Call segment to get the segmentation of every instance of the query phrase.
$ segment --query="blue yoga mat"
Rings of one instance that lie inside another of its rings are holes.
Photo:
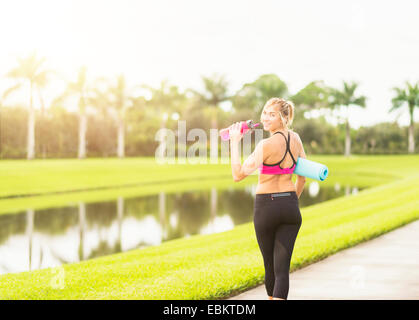
[[[323,165],[323,164],[299,157],[297,160],[296,169],[295,167],[294,173],[298,175],[303,176],[317,180],[324,181],[327,177],[328,173],[328,169],[327,166]]]

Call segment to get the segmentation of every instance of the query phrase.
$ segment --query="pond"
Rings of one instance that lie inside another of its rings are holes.
[[[230,230],[238,225],[253,221],[253,205],[256,185],[250,185],[242,189],[213,189],[206,191],[195,191],[170,194],[161,193],[157,195],[134,198],[119,198],[115,201],[92,203],[79,203],[73,206],[34,211],[29,209],[24,212],[0,215],[0,274],[11,273],[58,266],[63,264],[77,262],[97,257],[139,248],[158,245],[165,241],[197,234],[208,234]],[[318,182],[311,182],[306,187],[300,198],[300,208],[337,197],[357,193],[360,189],[352,187],[342,187],[337,184],[333,187],[320,187]]]

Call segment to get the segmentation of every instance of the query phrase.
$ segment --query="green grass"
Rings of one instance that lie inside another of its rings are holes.
[[[198,164],[194,165],[162,165],[156,164],[153,158],[126,158],[128,159],[42,160],[0,160],[0,214],[17,212],[31,208],[35,210],[74,205],[80,201],[87,202],[111,201],[121,197],[127,198],[153,194],[162,191],[168,193],[200,189],[207,189],[213,186],[220,189],[234,187],[240,187],[257,182],[257,176],[253,175],[237,183],[233,183],[231,176],[231,169],[229,165]],[[419,156],[403,156],[353,156],[348,159],[338,156],[312,156],[311,159],[328,165],[330,173],[323,185],[345,184],[364,188],[384,184],[409,175],[411,169],[419,160]],[[393,167],[402,162],[403,166],[396,171],[392,171]]]
[[[53,268],[0,276],[0,298],[5,299],[215,299],[227,297],[263,283],[264,273],[262,258],[258,248],[252,223],[246,223],[226,232],[208,235],[198,235],[183,239],[168,241],[159,246],[125,252],[78,263],[64,265],[64,288],[56,288],[52,285],[57,277],[57,268]],[[329,166],[330,176],[326,183],[352,184],[364,187],[371,187],[351,196],[331,200],[301,209],[303,221],[296,243],[291,263],[292,271],[324,258],[336,252],[377,236],[419,218],[419,199],[417,195],[419,188],[419,156],[354,157],[350,159],[334,156],[326,157],[316,157],[316,161],[324,162]],[[219,166],[213,170],[222,174],[230,169],[225,166]],[[220,185],[228,183],[221,179]]]
[[[0,198],[33,195],[92,190],[103,190],[113,188],[119,188],[141,186],[148,186],[155,184],[178,181],[192,181],[200,179],[231,178],[231,170],[229,164],[179,164],[163,165],[157,164],[153,158],[137,158],[117,159],[112,158],[108,159],[88,159],[80,160],[76,159],[62,160],[47,159],[43,160],[0,160]],[[406,175],[405,167],[409,168],[419,160],[419,156],[353,156],[348,159],[338,156],[314,156],[309,159],[327,164],[330,170],[329,182],[339,181],[341,176],[351,175],[354,182],[370,186],[377,178],[376,185]],[[397,166],[403,164],[396,172],[392,172],[392,165]],[[360,175],[357,180],[358,172]]]
[[[227,166],[222,166],[210,164],[184,165],[179,164],[171,165],[159,165],[154,158],[134,158],[120,159],[111,158],[107,159],[88,159],[80,160],[76,159],[56,160],[52,159],[38,160],[0,160],[0,178],[2,182],[0,186],[0,198],[30,195],[50,194],[60,192],[72,192],[96,189],[103,189],[127,187],[155,184],[171,181],[185,181],[189,180],[225,177],[230,172],[226,171]]]

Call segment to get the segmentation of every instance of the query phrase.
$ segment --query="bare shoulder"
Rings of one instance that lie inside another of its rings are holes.
[[[301,144],[302,144],[301,138],[300,137],[298,133],[292,130],[289,130],[292,136],[294,136],[297,141]]]
[[[291,134],[295,137],[296,144],[298,149],[298,156],[304,158],[306,158],[306,156],[303,145],[302,141],[298,133],[294,131],[290,130]]]
[[[269,138],[265,138],[265,139],[260,140],[257,144],[255,148],[255,153],[261,155],[264,161],[271,153],[272,151],[272,142]]]
[[[256,148],[257,149],[261,150],[266,151],[268,150],[271,144],[271,140],[270,142],[269,138],[266,138],[261,140],[257,143]]]

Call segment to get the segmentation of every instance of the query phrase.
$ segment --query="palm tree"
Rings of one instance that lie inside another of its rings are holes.
[[[202,108],[210,107],[211,112],[211,128],[218,128],[218,122],[217,117],[218,109],[221,103],[230,99],[230,97],[227,92],[228,90],[228,83],[226,80],[224,75],[213,74],[211,77],[202,76],[202,80],[204,85],[204,91],[200,92],[192,89],[188,90],[194,95],[197,102],[197,107]]]
[[[26,58],[18,58],[18,66],[8,72],[6,76],[20,80],[18,84],[7,90],[7,94],[9,94],[13,91],[19,89],[26,81],[29,85],[30,90],[29,95],[28,124],[27,145],[27,159],[29,160],[35,158],[35,111],[33,107],[33,92],[36,88],[40,91],[41,88],[45,87],[48,81],[48,77],[51,72],[43,68],[43,65],[46,59],[41,57],[39,60],[35,52]]]
[[[127,87],[125,78],[122,74],[117,77],[117,81],[116,85],[110,85],[106,93],[104,99],[108,101],[108,105],[113,108],[114,108],[117,113],[117,126],[118,130],[117,149],[117,155],[119,158],[123,158],[125,154],[125,124],[126,112],[127,108],[131,105],[134,98]]]
[[[4,91],[2,95],[0,97],[0,126],[1,124],[1,120],[2,114],[1,116],[2,108],[4,106],[4,102],[9,95],[11,93],[19,87],[20,87],[20,83],[18,83],[18,84]],[[1,131],[1,126],[0,128],[0,156],[1,158],[2,150]]]
[[[270,98],[275,97],[288,97],[288,88],[285,82],[280,79],[277,75],[273,74],[264,74],[254,81],[253,82],[244,84],[242,87],[232,98],[233,105],[235,109],[249,109],[255,113],[255,117],[259,115],[264,105]]]
[[[419,107],[419,82],[413,85],[406,81],[406,88],[404,89],[396,87],[392,89],[395,91],[395,96],[392,100],[393,105],[389,112],[396,110],[407,104],[409,111],[410,119],[410,123],[408,133],[408,152],[413,154],[415,149],[414,134],[414,113],[415,107]]]
[[[337,89],[331,88],[330,89],[329,107],[342,110],[344,108],[348,111],[351,106],[359,106],[365,109],[366,103],[366,96],[356,96],[355,92],[358,87],[358,83],[354,82],[350,83],[343,81],[343,90],[341,91]],[[346,157],[350,156],[351,145],[350,130],[350,126],[347,112],[345,112],[346,116],[344,119],[345,123],[346,132],[345,143],[345,155]]]
[[[86,143],[87,121],[86,109],[87,105],[91,102],[91,93],[94,89],[88,84],[87,77],[87,68],[83,66],[79,69],[77,81],[68,83],[65,92],[53,101],[53,105],[55,105],[62,102],[66,99],[71,96],[77,96],[78,98],[79,127],[79,133],[78,158],[82,159],[86,157]]]
[[[176,113],[181,114],[184,108],[186,98],[185,94],[180,92],[177,86],[173,85],[169,85],[167,81],[163,80],[158,88],[155,88],[145,85],[141,87],[145,89],[150,93],[151,98],[146,100],[145,103],[146,111],[151,111],[151,114],[158,117],[160,121],[160,128],[159,132],[166,131],[161,129],[166,128],[166,123],[170,115]],[[164,138],[161,142],[158,151],[159,157],[163,157],[166,149],[166,141]],[[176,133],[180,135],[180,132]]]
[[[298,113],[304,114],[313,110],[322,110],[329,111],[329,93],[330,89],[321,81],[313,81],[300,90],[295,94],[290,97],[290,99],[298,109]]]
[[[306,86],[294,95],[289,98],[297,108],[298,107],[303,111],[307,111],[315,109],[322,109],[328,107],[328,89],[325,85],[323,81],[312,81]]]
[[[154,88],[150,86],[143,86],[143,88],[147,89],[151,95],[151,99],[146,102],[146,106],[151,107],[156,115],[157,114],[160,118],[161,123],[160,127],[164,128],[169,115],[174,112],[181,113],[183,108],[184,104],[186,98],[184,94],[179,91],[178,87],[174,85],[170,85],[166,80],[163,80],[158,88]]]

